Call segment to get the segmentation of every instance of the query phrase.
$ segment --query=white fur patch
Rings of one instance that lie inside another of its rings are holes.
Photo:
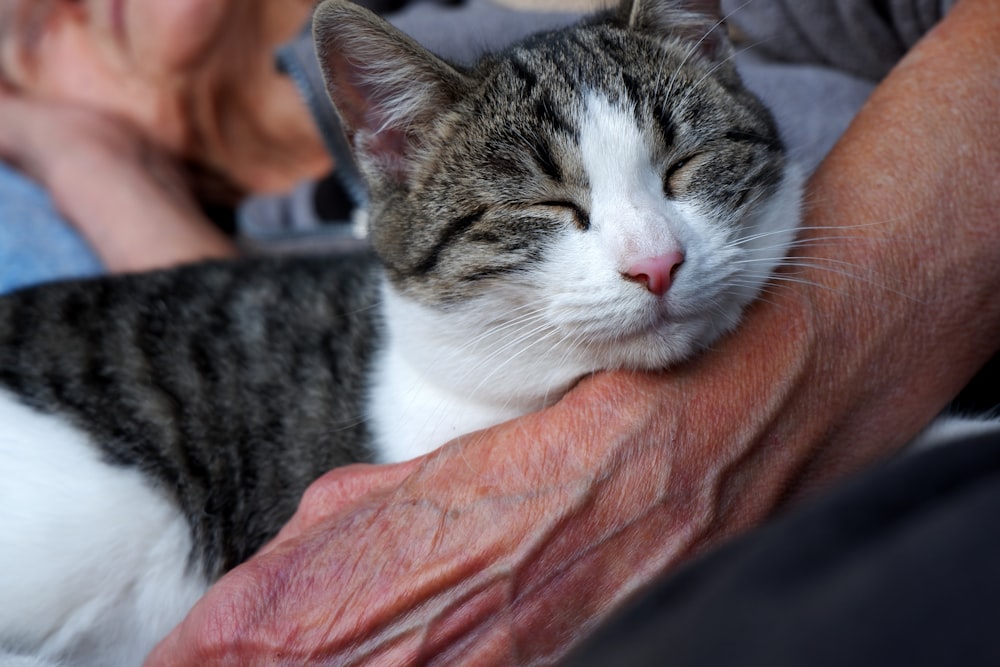
[[[387,323],[385,347],[374,363],[368,414],[379,460],[385,462],[406,460],[430,452],[455,437],[485,428],[540,408],[559,397],[581,370],[563,368],[551,361],[551,346],[546,344],[546,332],[531,321],[523,326],[495,326],[491,321],[492,307],[499,307],[502,314],[517,306],[494,304],[448,313],[433,310],[398,295],[386,286],[382,305]],[[559,389],[550,396],[553,386]]]
[[[104,463],[86,435],[59,417],[37,413],[0,390],[0,636],[0,649],[79,666],[139,665],[154,645],[182,619],[207,586],[202,576],[188,571],[192,542],[187,522],[177,509],[136,472]]]
[[[593,248],[608,254],[603,264],[618,272],[612,277],[617,278],[638,260],[681,250],[698,239],[688,226],[702,222],[698,220],[684,221],[673,203],[666,200],[663,194],[662,175],[653,163],[648,140],[638,126],[631,111],[614,106],[605,98],[592,94],[588,99],[580,135],[580,152],[591,185],[591,233],[600,236],[600,243]],[[713,230],[702,223],[698,232],[708,235]]]

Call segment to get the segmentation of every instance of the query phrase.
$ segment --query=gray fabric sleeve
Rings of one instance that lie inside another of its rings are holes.
[[[953,4],[953,0],[722,0],[723,9],[747,45],[771,58],[791,62],[826,65],[874,81],[882,79],[904,53],[941,19]]]

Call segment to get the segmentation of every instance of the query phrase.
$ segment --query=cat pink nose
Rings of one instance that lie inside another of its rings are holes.
[[[677,250],[660,256],[642,259],[633,264],[623,275],[627,279],[643,284],[650,292],[657,296],[662,296],[670,289],[677,271],[684,262],[684,255]]]

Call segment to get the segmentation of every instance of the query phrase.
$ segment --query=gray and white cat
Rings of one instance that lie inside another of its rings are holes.
[[[135,665],[182,617],[212,581],[253,554],[290,518],[306,485],[330,468],[357,461],[396,461],[424,454],[452,438],[552,404],[582,376],[603,368],[658,369],[688,357],[734,327],[784,255],[797,228],[801,178],[787,158],[770,113],[740,84],[714,1],[634,0],[574,27],[535,37],[464,70],[445,63],[375,16],[347,2],[330,0],[319,7],[314,21],[317,44],[332,96],[371,193],[370,238],[378,261],[366,256],[211,263],[171,271],[37,287],[0,299],[0,652],[75,665]]]

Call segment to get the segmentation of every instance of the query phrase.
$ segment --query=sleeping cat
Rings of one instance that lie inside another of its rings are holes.
[[[688,357],[731,329],[780,261],[796,231],[801,178],[788,160],[769,112],[740,84],[714,3],[695,0],[635,0],[568,29],[530,38],[465,70],[446,64],[369,12],[344,1],[327,0],[315,16],[316,41],[330,91],[369,188],[372,256],[207,263],[171,271],[37,287],[0,299],[0,647],[9,653],[77,665],[135,665],[178,622],[211,582],[259,549],[291,515],[306,485],[332,467],[359,461],[397,461],[426,453],[449,439],[547,406],[587,373],[609,368],[658,369]]]

